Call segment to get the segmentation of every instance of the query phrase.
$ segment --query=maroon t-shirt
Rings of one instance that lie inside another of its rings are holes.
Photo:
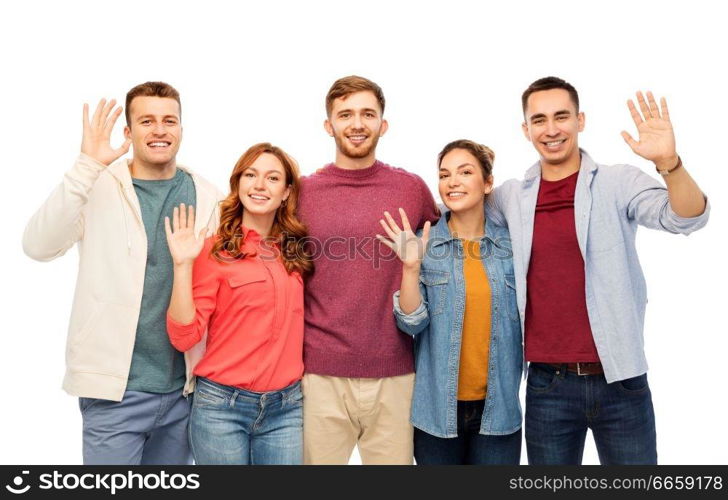
[[[597,362],[599,358],[593,339],[586,306],[584,262],[577,241],[574,213],[574,197],[578,176],[578,172],[558,181],[541,180],[536,206],[530,263],[527,278],[527,300],[525,322],[525,356],[527,361],[555,363],[562,362]]]

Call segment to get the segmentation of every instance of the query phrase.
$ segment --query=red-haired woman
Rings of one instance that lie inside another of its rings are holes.
[[[168,242],[174,264],[174,284],[166,321],[171,342],[179,351],[186,351],[206,337],[205,355],[193,369],[197,379],[189,427],[189,436],[195,461],[199,464],[300,464],[302,460],[302,396],[299,385],[303,370],[302,354],[303,332],[303,275],[313,268],[303,251],[306,229],[296,217],[296,205],[299,192],[299,175],[295,161],[280,149],[267,143],[253,145],[238,161],[230,178],[230,193],[221,204],[221,221],[217,234],[206,239],[194,232],[194,208],[182,205],[174,210],[172,223],[166,220]]]

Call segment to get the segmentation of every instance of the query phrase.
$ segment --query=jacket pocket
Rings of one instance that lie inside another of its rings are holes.
[[[94,310],[78,332],[71,332],[67,355],[69,369],[76,372],[98,373],[120,377],[127,377],[134,345],[139,309],[115,303],[95,302]]]
[[[76,346],[81,345],[88,336],[93,330],[101,313],[102,305],[94,300],[91,306],[91,310],[86,319],[81,324],[80,328],[76,331],[70,331],[70,341],[71,345]]]
[[[587,236],[587,252],[594,253],[598,253],[610,251],[617,247],[624,247],[624,238],[620,223],[612,216],[607,215],[606,210],[602,209],[600,214],[594,217],[590,218]]]
[[[427,304],[429,314],[434,316],[442,313],[447,305],[447,286],[449,282],[449,272],[445,271],[423,270],[420,276],[420,280],[425,287]]]

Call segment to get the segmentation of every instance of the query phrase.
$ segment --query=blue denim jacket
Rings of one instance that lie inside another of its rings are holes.
[[[443,210],[443,215],[431,231],[426,254],[422,262],[419,285],[423,301],[417,309],[409,314],[404,314],[399,305],[399,290],[394,295],[394,311],[398,327],[404,332],[414,336],[416,377],[412,405],[411,421],[414,426],[434,436],[448,438],[457,437],[457,393],[462,331],[465,303],[465,285],[463,273],[463,243],[451,235],[447,223],[449,212]],[[511,434],[520,428],[522,417],[519,396],[519,385],[524,366],[520,318],[518,314],[510,237],[506,228],[487,220],[484,236],[481,240],[481,256],[491,287],[491,303],[483,306],[490,307],[492,313],[488,369],[488,383],[480,434],[495,435]]]
[[[686,235],[701,228],[707,223],[710,209],[709,203],[702,215],[691,218],[679,217],[670,207],[666,188],[655,179],[636,167],[625,165],[597,165],[586,152],[581,149],[581,167],[578,175],[574,204],[574,212],[578,244],[585,263],[586,304],[593,337],[608,383],[641,375],[647,371],[643,335],[645,309],[647,301],[645,280],[639,262],[635,244],[637,225]],[[526,173],[523,181],[511,180],[496,188],[486,203],[486,212],[492,220],[508,225],[512,239],[519,312],[524,323],[527,292],[527,275],[531,252],[535,211],[541,176],[540,163],[536,162]]]

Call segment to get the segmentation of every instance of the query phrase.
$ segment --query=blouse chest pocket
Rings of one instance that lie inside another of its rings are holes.
[[[447,304],[447,286],[449,282],[449,272],[445,271],[423,270],[420,276],[420,280],[424,286],[427,297],[426,298],[428,305],[428,311],[430,315],[435,315],[442,314]]]
[[[236,288],[244,286],[267,281],[268,277],[267,272],[263,269],[255,267],[253,268],[245,269],[228,278],[228,283],[231,288]]]

